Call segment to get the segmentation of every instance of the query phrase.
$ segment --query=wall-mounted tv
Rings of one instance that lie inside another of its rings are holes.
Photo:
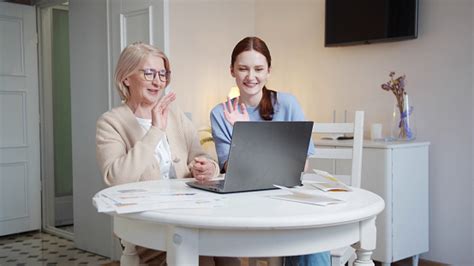
[[[325,7],[325,47],[361,44],[367,44],[375,42],[379,42],[396,41],[417,38],[418,18],[418,0],[326,0]]]

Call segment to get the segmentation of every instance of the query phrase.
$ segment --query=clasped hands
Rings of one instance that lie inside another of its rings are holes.
[[[217,170],[214,163],[213,163],[208,159],[204,157],[195,157],[191,163],[190,168],[191,173],[194,178],[199,182],[204,182],[213,177],[216,172],[218,169]]]

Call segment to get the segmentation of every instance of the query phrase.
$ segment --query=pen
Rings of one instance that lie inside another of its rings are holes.
[[[170,193],[160,194],[163,196],[185,196],[190,195],[194,195],[197,193],[188,193],[182,192],[184,193]]]
[[[338,184],[340,187],[330,188],[329,190],[331,191],[351,191],[351,188],[341,181],[327,172],[321,170],[315,169],[312,170],[317,174],[321,176]],[[344,188],[341,190],[341,187]]]

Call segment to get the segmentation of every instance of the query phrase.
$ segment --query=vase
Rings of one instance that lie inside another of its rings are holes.
[[[391,138],[394,140],[402,140],[400,141],[414,140],[416,136],[416,132],[414,114],[414,107],[410,104],[409,100],[408,95],[405,94],[401,100],[395,103],[392,115],[392,119]]]

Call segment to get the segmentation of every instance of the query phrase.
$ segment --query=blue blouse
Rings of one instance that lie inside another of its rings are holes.
[[[230,148],[233,127],[225,118],[222,104],[219,104],[213,108],[210,115],[212,134],[215,144],[219,165],[222,170],[223,164],[227,161]],[[304,114],[299,104],[294,96],[288,93],[277,92],[277,97],[273,101],[274,110],[273,121],[305,121]],[[264,121],[260,116],[258,107],[247,107],[247,111],[249,115],[250,121]],[[308,151],[308,155],[314,155],[314,145],[311,139]],[[232,99],[232,104],[236,99],[236,98]],[[241,111],[239,106],[239,111]]]
[[[221,169],[226,161],[227,161],[230,148],[233,127],[225,118],[222,104],[219,104],[212,109],[210,116],[212,130],[212,134],[215,144],[219,165]],[[273,101],[274,110],[273,121],[306,121],[302,110],[295,97],[288,93],[277,92],[277,97]],[[290,266],[296,265],[301,266],[330,266],[330,252],[322,252],[311,254],[298,256],[284,257],[284,264]],[[249,115],[250,121],[263,121],[259,113],[258,107],[247,107],[247,111]],[[314,155],[314,145],[311,139],[307,155]],[[232,102],[233,104],[236,99],[233,99]],[[240,112],[240,106],[238,106]]]

